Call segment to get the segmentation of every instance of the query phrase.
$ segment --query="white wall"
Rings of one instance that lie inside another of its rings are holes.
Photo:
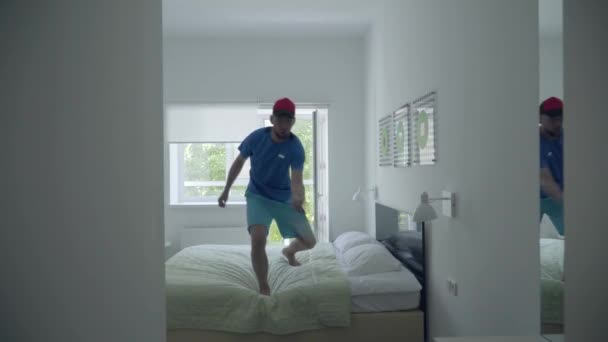
[[[326,38],[270,39],[256,38],[244,39],[224,37],[220,39],[191,37],[181,38],[169,36],[165,38],[164,51],[165,103],[185,103],[245,101],[260,101],[270,103],[280,97],[287,96],[298,102],[329,103],[329,128],[330,240],[345,230],[363,230],[363,214],[359,203],[350,200],[356,188],[364,182],[364,128],[363,119],[365,110],[364,87],[365,46],[363,38]],[[246,226],[245,207],[226,209],[211,207],[182,208],[166,207],[166,236],[177,245],[180,226],[215,227]]]
[[[383,59],[384,53],[383,45],[384,41],[383,36],[384,28],[381,24],[384,19],[384,1],[376,3],[378,6],[373,14],[375,24],[371,26],[366,37],[366,105],[365,126],[365,170],[366,188],[371,188],[377,185],[376,177],[377,165],[378,161],[377,156],[378,147],[377,140],[377,132],[378,126],[376,117],[382,115],[376,113],[385,113],[383,100],[384,88],[383,76],[384,72],[384,63]],[[376,236],[375,198],[368,196],[364,200],[365,230],[373,236]]]
[[[538,0],[539,8],[540,56],[540,101],[552,96],[563,98],[563,0]]]
[[[165,317],[164,308],[162,177],[161,1],[107,1],[99,2],[61,1],[45,2],[3,1],[0,5],[0,90],[1,190],[0,257],[3,273],[0,285],[0,341],[125,341],[164,341]]]
[[[549,97],[554,96],[563,99],[564,90],[563,89],[563,52],[563,37],[560,35],[541,35],[540,38],[540,99],[539,103]]]
[[[368,99],[371,103],[367,116],[368,132],[367,142],[376,144],[377,119],[403,104],[431,90],[438,90],[439,135],[438,164],[432,167],[394,168],[378,167],[367,172],[368,182],[379,184],[379,200],[387,205],[410,211],[415,209],[422,191],[437,195],[443,189],[456,192],[458,198],[457,219],[438,218],[429,229],[430,281],[430,324],[432,336],[485,335],[515,335],[538,334],[540,329],[538,243],[538,133],[536,128],[539,84],[538,4],[527,0],[509,1],[408,1],[388,0],[382,19],[370,35],[368,45],[374,48],[368,59],[368,74],[373,89],[368,88]],[[449,297],[446,282],[449,276],[459,283],[459,297]],[[367,156],[366,163],[376,163],[375,147],[373,153]],[[374,211],[368,207],[368,225]]]
[[[608,172],[608,163],[606,151],[606,128],[608,124],[606,105],[606,81],[608,77],[608,44],[606,38],[606,18],[608,14],[608,3],[597,1],[565,0],[564,5],[565,87],[565,125],[567,129],[564,154],[565,192],[565,223],[568,228],[565,252],[565,327],[566,341],[570,342],[606,340],[605,326],[608,315],[608,306],[606,260],[607,254],[605,245],[608,240],[608,226],[606,222],[606,176]]]

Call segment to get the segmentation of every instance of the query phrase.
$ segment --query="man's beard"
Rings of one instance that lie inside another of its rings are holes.
[[[275,131],[275,135],[280,139],[284,140],[288,138],[289,136],[289,132],[285,133],[281,133],[280,131],[276,130]]]

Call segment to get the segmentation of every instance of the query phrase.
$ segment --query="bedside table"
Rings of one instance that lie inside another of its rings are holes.
[[[503,336],[485,337],[479,336],[477,337],[455,337],[435,338],[435,342],[546,342],[548,341],[539,336]]]

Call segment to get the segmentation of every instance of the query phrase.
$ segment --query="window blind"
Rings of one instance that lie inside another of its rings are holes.
[[[197,104],[195,105],[171,105],[166,107],[166,112],[167,142],[172,143],[201,142],[240,142],[249,134],[254,130],[260,127],[260,121],[257,115],[258,106],[255,104]]]

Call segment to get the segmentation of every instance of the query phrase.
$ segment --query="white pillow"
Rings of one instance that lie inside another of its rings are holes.
[[[563,239],[563,235],[562,237],[557,230],[552,222],[547,215],[543,215],[542,219],[540,223],[540,238],[559,239]]]
[[[346,267],[347,274],[350,276],[361,276],[386,272],[399,271],[401,268],[401,263],[391,255],[389,251],[381,244],[377,243],[365,244],[353,247],[344,253],[342,257],[342,261]]]
[[[336,249],[343,253],[352,248],[356,246],[364,244],[368,244],[376,242],[376,240],[368,234],[363,232],[357,231],[349,231],[339,235],[333,243]]]

